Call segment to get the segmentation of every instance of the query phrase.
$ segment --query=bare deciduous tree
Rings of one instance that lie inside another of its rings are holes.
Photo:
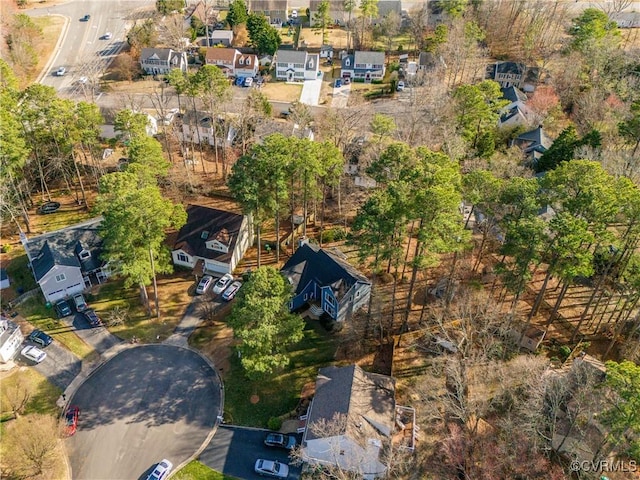
[[[47,471],[57,471],[56,463],[60,461],[59,446],[59,439],[60,427],[57,421],[53,416],[42,414],[33,414],[19,418],[8,426],[2,442],[6,445],[7,455],[2,459],[12,473],[21,477],[31,477],[38,476]]]

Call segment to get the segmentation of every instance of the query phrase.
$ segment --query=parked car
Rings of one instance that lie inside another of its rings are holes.
[[[56,72],[56,76],[64,76],[66,72],[66,68],[64,67],[59,67]]]
[[[287,478],[289,471],[288,465],[276,461],[261,459],[257,459],[254,468],[255,472],[262,476],[266,476],[274,478]]]
[[[73,299],[75,307],[78,312],[82,312],[88,308],[88,306],[82,294],[77,294],[73,296]]]
[[[343,83],[346,85],[350,84],[351,83],[350,81],[350,77],[344,77],[343,79]]]
[[[294,9],[294,11],[293,9],[290,16],[293,20],[294,19],[298,18],[298,11]]]
[[[223,292],[229,285],[233,280],[233,276],[231,274],[227,273],[216,282],[213,288],[213,293],[215,294],[219,294]]]
[[[295,437],[290,435],[286,435],[278,433],[268,433],[265,438],[264,442],[266,446],[282,448],[287,449],[291,449],[295,447],[297,442]]]
[[[85,15],[79,20],[83,22],[87,22],[90,20],[91,16],[88,14]]]
[[[102,39],[104,40],[108,40],[112,39],[112,34],[111,32],[107,32],[103,35]]]
[[[213,281],[213,277],[209,275],[204,275],[200,281],[196,289],[195,293],[199,295],[203,294],[208,290],[211,285]]]
[[[72,406],[68,408],[65,417],[65,431],[67,436],[71,436],[75,434],[77,430],[78,423],[80,410],[78,406]]]
[[[53,339],[49,335],[44,332],[40,330],[36,329],[36,330],[32,331],[28,338],[32,342],[37,344],[44,348],[52,343]]]
[[[244,77],[236,77],[234,84],[237,86],[242,86],[244,82]]]
[[[251,87],[253,83],[253,78],[251,77],[246,77],[244,80],[243,86],[246,87]]]
[[[340,79],[336,79],[335,82],[335,88],[340,88],[342,85],[342,80]]]
[[[223,300],[228,301],[232,300],[236,295],[242,284],[240,281],[234,281],[224,292],[222,296]]]
[[[28,346],[21,350],[21,355],[26,358],[36,363],[40,363],[42,361],[46,358],[46,353],[34,346]]]
[[[162,461],[158,463],[154,470],[152,472],[147,478],[147,480],[163,480],[168,477],[171,471],[173,466],[171,462],[167,459],[163,459]]]
[[[399,81],[397,85],[397,91],[403,91],[405,87],[405,85],[403,81]]]
[[[55,303],[54,308],[56,312],[58,317],[61,318],[68,316],[72,314],[72,311],[67,301],[63,299],[62,299]]]
[[[82,312],[82,314],[89,324],[93,327],[99,327],[103,325],[102,321],[98,316],[93,309],[87,309]]]

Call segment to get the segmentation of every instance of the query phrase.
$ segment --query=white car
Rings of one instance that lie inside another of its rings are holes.
[[[212,283],[213,281],[213,277],[209,275],[204,275],[200,281],[196,289],[195,293],[199,295],[204,294],[208,289]]]
[[[56,72],[56,76],[64,76],[66,72],[66,68],[64,67],[59,67]]]
[[[103,36],[102,38],[105,40],[109,40],[112,39],[112,33],[110,32],[106,32]]]
[[[46,353],[34,346],[27,346],[21,351],[21,355],[26,358],[36,363],[39,363],[46,358]]]
[[[405,87],[405,85],[403,81],[399,81],[397,85],[397,91],[403,91]]]
[[[296,10],[292,10],[290,17],[293,19],[294,19],[298,18],[298,11]]]
[[[213,288],[213,293],[215,294],[219,294],[223,292],[229,285],[233,280],[233,276],[231,274],[227,273],[217,281]]]
[[[222,296],[223,300],[228,301],[232,300],[235,296],[242,285],[242,283],[238,281],[234,281],[224,292]]]
[[[78,79],[78,83],[82,84],[86,84],[88,81],[88,77],[84,76],[82,76]]]
[[[167,459],[163,459],[160,463],[158,463],[156,467],[153,471],[147,478],[147,480],[163,480],[168,477],[171,471],[173,466],[171,462]]]

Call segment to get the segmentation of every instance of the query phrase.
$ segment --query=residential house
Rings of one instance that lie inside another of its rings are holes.
[[[353,54],[347,54],[342,58],[341,67],[341,75],[343,78],[358,79],[362,79],[366,82],[370,82],[373,80],[380,80],[384,77],[385,71],[385,56],[384,52],[363,51],[357,51]]]
[[[209,33],[207,46],[212,47],[216,46],[221,45],[225,47],[230,47],[232,44],[234,36],[233,31],[229,30],[214,30]]]
[[[276,79],[290,82],[295,81],[314,80],[318,78],[319,70],[319,54],[312,54],[302,50],[278,50],[275,57],[276,69]]]
[[[100,258],[102,251],[102,240],[98,233],[103,217],[99,217],[65,228],[28,239],[25,235],[21,233],[21,241],[28,257],[31,270],[37,283],[41,289],[46,301],[52,303],[75,294],[82,292],[93,285],[104,283],[110,275],[110,271],[105,261]]]
[[[553,141],[544,131],[543,126],[539,126],[535,129],[524,133],[513,140],[512,145],[518,146],[523,152],[529,164],[535,165],[544,152],[552,145]]]
[[[524,64],[520,63],[503,61],[505,62],[497,62],[488,66],[487,71],[486,78],[491,79],[497,82],[504,88],[514,86],[526,92],[533,92],[537,83],[539,71],[537,67],[528,67]]]
[[[230,212],[208,207],[196,205],[188,205],[186,209],[187,215],[187,221],[177,234],[173,243],[172,254],[173,264],[191,268],[198,274],[220,274],[231,273],[235,268],[253,241],[253,236],[250,230],[248,217]]]
[[[128,138],[128,134],[123,134],[124,133],[115,129],[115,125],[111,124],[104,124],[100,126],[100,137],[104,139],[108,139],[122,137],[126,135],[125,140]],[[134,112],[137,113],[141,113],[147,117],[146,134],[149,136],[153,136],[158,134],[158,121],[156,117],[147,112]]]
[[[5,268],[0,268],[0,290],[2,290],[10,287],[10,280],[7,272]]]
[[[328,59],[332,59],[334,54],[333,45],[323,44],[320,48],[320,58]]]
[[[320,369],[316,380],[315,393],[308,410],[301,446],[301,458],[310,465],[333,466],[360,475],[367,480],[385,476],[388,467],[383,453],[390,448],[393,442],[395,448],[412,450],[415,439],[415,410],[410,407],[397,406],[395,398],[395,379],[391,377],[367,372],[357,365],[342,367],[331,366]],[[409,442],[395,446],[399,431],[409,431]],[[322,431],[316,430],[314,426],[324,424],[326,428]]]
[[[418,69],[421,71],[429,71],[433,69],[437,65],[436,57],[433,53],[429,52],[420,52],[418,60]]]
[[[214,24],[217,20],[219,12],[209,1],[199,1],[198,3],[190,7],[186,10],[185,21],[185,27],[191,27],[192,23],[192,19],[196,19],[203,25],[208,27]]]
[[[253,54],[244,54],[237,50],[232,48],[226,48],[210,47],[206,49],[205,62],[208,65],[214,65],[220,68],[227,77],[253,77],[257,75],[259,67],[257,55]]]
[[[248,9],[250,13],[261,13],[268,17],[271,25],[282,25],[282,23],[286,22],[288,18],[288,9],[289,7],[288,0],[249,0],[247,3]]]
[[[231,145],[237,133],[237,131],[228,120],[221,117],[217,117],[217,122],[211,114],[204,112],[190,110],[182,117],[182,130],[180,133],[181,141],[199,144],[206,144],[219,147]]]
[[[24,339],[21,331],[18,325],[10,320],[1,315],[0,316],[0,363],[6,363],[13,359],[16,353],[19,349]]]
[[[143,48],[140,54],[140,62],[142,70],[147,74],[157,75],[158,74],[168,74],[171,70],[178,69],[184,72],[187,72],[187,57],[186,52],[177,52],[169,48]]]
[[[506,87],[501,89],[504,98],[510,102],[503,110],[499,120],[498,127],[513,127],[523,125],[530,125],[534,116],[532,111],[526,106],[527,96],[515,86]]]
[[[282,274],[287,278],[293,287],[294,295],[289,306],[292,311],[308,305],[311,313],[318,316],[326,314],[335,321],[340,322],[350,319],[353,313],[367,304],[370,295],[371,283],[365,276],[347,262],[343,255],[336,249],[331,250],[323,249],[305,242],[289,259],[281,269]]]

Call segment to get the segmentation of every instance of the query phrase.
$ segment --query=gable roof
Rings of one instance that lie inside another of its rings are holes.
[[[514,86],[511,86],[506,88],[502,88],[501,91],[504,98],[514,103],[517,102],[526,102],[528,99],[525,93],[521,91],[521,90]]]
[[[524,148],[525,153],[531,152],[532,150],[543,151],[547,150],[554,141],[544,132],[543,126],[540,126],[535,129],[524,133],[517,137],[514,142],[518,145]]]
[[[319,54],[308,54],[306,59],[305,62],[305,70],[310,71],[314,71],[318,69],[319,63]]]
[[[262,12],[266,11],[270,12],[277,11],[287,11],[288,7],[288,0],[250,0],[248,3],[248,10],[251,12]]]
[[[236,58],[234,68],[239,69],[245,69],[249,68],[252,69],[258,65],[258,59],[257,55],[253,54],[239,54]]]
[[[354,64],[364,64],[383,65],[384,67],[385,56],[384,52],[364,51],[356,51],[354,55]]]
[[[230,42],[233,40],[233,31],[229,30],[213,30],[209,36],[209,37],[212,41],[219,40],[226,40]]]
[[[305,64],[307,56],[307,51],[285,50],[280,49],[276,53],[276,62],[287,63],[294,63]]]
[[[235,57],[241,53],[233,48],[207,47],[206,51],[205,60],[207,62],[222,61],[233,64]]]
[[[188,205],[186,209],[187,215],[187,222],[179,231],[172,250],[181,250],[190,255],[213,260],[227,264],[232,257],[240,232],[244,218],[244,216],[230,212],[197,205]],[[228,252],[226,253],[206,248],[206,242],[214,239],[228,247]],[[206,236],[202,234],[208,232]]]
[[[168,48],[144,48],[141,50],[140,57],[141,61],[143,62],[155,55],[158,59],[164,61],[168,62],[172,54],[172,49]]]
[[[288,278],[294,289],[296,295],[302,292],[309,282],[313,281],[320,286],[330,286],[339,301],[354,283],[359,282],[370,284],[369,280],[355,268],[335,253],[310,244],[303,244],[288,260],[280,271]]]
[[[99,234],[99,228],[103,219],[101,216],[63,229],[51,232],[26,240],[25,245],[37,282],[56,265],[79,267],[84,272],[91,272],[105,263],[99,258],[102,252],[102,240]],[[80,260],[77,254],[83,249],[88,251],[92,254],[88,259]]]
[[[322,420],[331,421],[338,415],[346,417],[346,423],[342,425],[341,431],[335,433],[349,436],[357,440],[379,439],[381,441],[388,439],[393,431],[395,416],[395,379],[391,377],[367,372],[355,364],[344,367],[331,366],[320,369],[316,381],[315,393],[307,421],[310,427],[305,430],[304,441],[320,438],[313,430],[313,424]]]

